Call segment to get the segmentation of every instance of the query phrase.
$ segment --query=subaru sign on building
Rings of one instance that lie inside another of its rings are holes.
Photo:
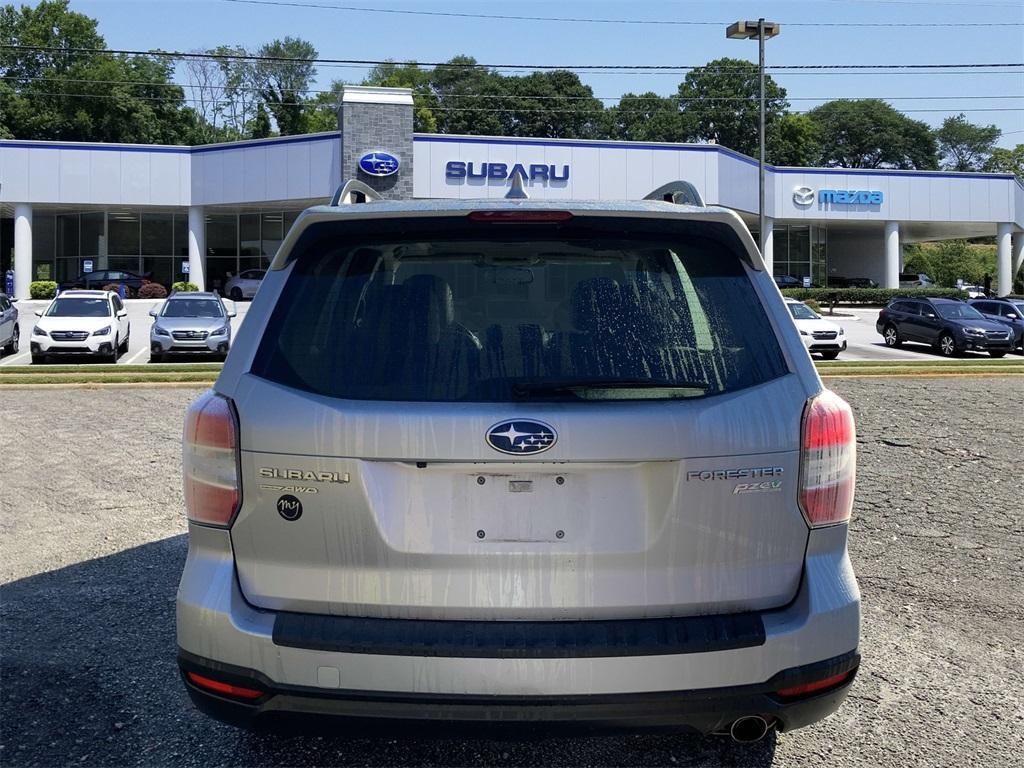
[[[117,268],[148,275],[168,286],[184,272],[202,289],[221,289],[232,275],[266,266],[302,208],[327,202],[341,183],[355,177],[388,199],[423,198],[502,199],[517,176],[530,198],[557,200],[640,199],[671,181],[691,181],[707,203],[734,210],[755,231],[758,225],[758,168],[755,160],[721,145],[426,134],[413,133],[413,97],[409,89],[346,86],[340,103],[338,131],[200,146],[163,146],[0,140],[0,274],[14,268],[16,296],[27,297],[29,282],[45,277],[64,282],[78,278],[90,261],[95,271]],[[826,286],[833,278],[868,278],[889,289],[898,287],[904,245],[921,241],[994,236],[997,248],[997,291],[1007,293],[1024,257],[1024,186],[1011,175],[884,169],[766,167],[765,259],[775,274]]]

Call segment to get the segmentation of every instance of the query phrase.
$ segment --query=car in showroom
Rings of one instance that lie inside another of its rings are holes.
[[[957,356],[967,351],[988,353],[991,357],[1002,358],[1013,348],[1013,331],[1003,324],[987,319],[975,307],[955,299],[930,298],[924,299],[895,298],[881,310],[876,322],[876,329],[882,336],[887,347],[898,348],[906,341],[930,345],[945,357]]]
[[[1016,298],[976,299],[969,302],[972,307],[978,311],[988,320],[999,323],[1011,329],[1014,335],[1013,343],[1014,349],[1020,349],[1024,354],[1024,299]]]
[[[785,298],[785,303],[801,336],[801,340],[809,353],[821,355],[823,359],[829,360],[836,359],[841,352],[846,350],[847,344],[844,331],[838,324],[825,320],[806,304],[795,299]]]
[[[229,278],[224,285],[224,292],[233,302],[254,297],[266,273],[266,269],[249,269]]]
[[[747,742],[816,722],[841,706],[859,666],[860,596],[846,547],[855,480],[856,435],[851,407],[824,387],[749,231],[735,211],[704,206],[689,183],[655,191],[646,201],[380,200],[368,186],[352,182],[328,205],[305,210],[281,244],[215,385],[191,405],[184,420],[183,471],[190,544],[176,599],[178,660],[185,686],[198,709],[226,722],[250,728],[279,716],[333,716],[361,730],[370,719],[425,725],[690,728]]]
[[[15,354],[19,351],[20,339],[19,311],[6,293],[0,293],[0,358],[4,355]]]
[[[210,355],[224,359],[229,351],[231,340],[231,318],[236,316],[235,308],[227,309],[218,294],[202,292],[174,292],[158,307],[153,308],[149,313],[154,319],[150,332],[150,362],[159,362],[172,355]]]
[[[91,290],[68,290],[56,296],[45,309],[36,311],[37,321],[30,338],[31,359],[33,363],[43,363],[53,356],[84,356],[102,359],[114,363],[128,348],[130,336],[130,321],[122,300],[114,292]]]
[[[61,282],[60,287],[61,291],[76,289],[102,289],[111,284],[124,285],[126,289],[126,293],[129,297],[134,296],[143,285],[151,282],[148,275],[139,275],[135,273],[123,270],[112,270],[102,269],[89,272],[84,272],[72,280]]]

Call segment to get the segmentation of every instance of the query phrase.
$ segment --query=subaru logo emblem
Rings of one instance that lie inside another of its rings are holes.
[[[399,170],[400,162],[398,158],[386,152],[380,151],[375,151],[366,154],[360,158],[359,163],[360,170],[369,175],[380,177],[389,176],[395,174]]]
[[[799,186],[794,188],[793,193],[793,200],[795,204],[803,206],[812,204],[814,200],[814,191],[812,188],[805,186]]]
[[[554,445],[557,439],[557,434],[551,426],[542,422],[516,419],[499,422],[491,427],[486,434],[486,441],[494,450],[511,455],[530,455],[546,451]]]

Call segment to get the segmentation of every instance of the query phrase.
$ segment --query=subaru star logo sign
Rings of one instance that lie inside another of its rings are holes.
[[[359,161],[359,168],[365,173],[369,175],[380,177],[390,176],[398,172],[400,164],[400,160],[395,156],[383,151],[375,151],[366,154],[361,157]]]
[[[812,188],[805,186],[796,186],[793,191],[793,200],[796,205],[805,206],[812,204],[814,200],[814,191]]]
[[[489,446],[502,453],[513,455],[530,455],[546,451],[554,445],[557,439],[557,434],[551,426],[542,422],[520,419],[498,422],[486,432],[486,440]]]

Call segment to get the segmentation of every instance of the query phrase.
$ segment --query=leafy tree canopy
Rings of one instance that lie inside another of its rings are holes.
[[[857,168],[935,169],[938,165],[938,153],[936,141],[930,129],[925,123],[911,119],[880,99],[838,100],[825,103],[810,111],[808,115],[817,125],[822,149],[820,163],[827,166]]]
[[[1000,129],[994,125],[983,126],[970,123],[962,112],[958,115],[947,117],[935,134],[939,150],[944,160],[944,168],[957,171],[979,171],[988,159],[1001,135]]]
[[[650,91],[639,95],[628,93],[622,96],[617,104],[608,110],[609,133],[612,138],[634,141],[679,142],[685,140],[683,123],[677,99],[672,97],[662,97]]]
[[[1024,144],[1017,144],[1013,149],[999,148],[994,148],[984,166],[985,172],[1012,173],[1024,183]]]

